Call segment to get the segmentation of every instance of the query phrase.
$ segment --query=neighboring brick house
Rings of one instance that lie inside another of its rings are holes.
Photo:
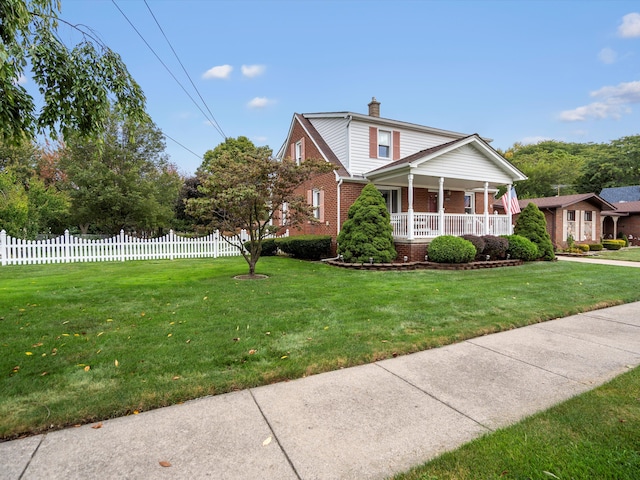
[[[603,236],[606,238],[617,238],[618,234],[623,234],[627,236],[631,245],[640,246],[640,186],[636,185],[632,186],[605,188],[601,191],[600,196],[614,205],[615,211],[606,213],[603,222]]]
[[[593,193],[580,194],[519,200],[520,209],[524,209],[529,203],[533,203],[544,213],[547,225],[547,230],[555,247],[564,249],[567,245],[567,240],[570,234],[576,242],[585,243],[599,243],[603,235],[602,224],[605,212],[613,212],[616,208],[598,195]],[[503,210],[502,204],[496,202],[495,206],[499,211]],[[514,222],[517,221],[518,213],[514,217]]]
[[[444,234],[461,235],[467,233],[480,235],[509,233],[512,225],[511,216],[494,214],[492,202],[497,188],[527,178],[490,146],[487,140],[476,134],[468,135],[380,117],[380,103],[373,98],[367,115],[349,112],[294,114],[286,139],[278,153],[278,158],[290,157],[300,162],[307,158],[322,158],[336,166],[336,172],[315,176],[300,189],[314,209],[316,221],[304,225],[300,231],[292,230],[290,234],[329,234],[335,239],[347,217],[348,210],[368,182],[374,183],[383,195],[390,213],[399,260],[406,256],[413,260],[424,259],[427,243],[436,236]],[[278,221],[286,225],[286,215]]]

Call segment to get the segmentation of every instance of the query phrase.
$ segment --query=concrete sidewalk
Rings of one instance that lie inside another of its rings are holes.
[[[587,313],[478,338],[437,349],[283,383],[196,400],[179,405],[102,422],[102,428],[87,425],[0,444],[0,479],[145,479],[149,478],[282,479],[380,479],[406,470],[477,437],[595,387],[640,364],[640,302]]]

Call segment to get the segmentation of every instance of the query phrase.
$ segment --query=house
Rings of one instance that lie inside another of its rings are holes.
[[[598,243],[602,237],[604,217],[610,212],[615,211],[615,207],[595,193],[586,194],[579,194],[518,200],[520,208],[524,209],[529,203],[533,203],[544,213],[547,225],[547,229],[555,248],[567,248],[567,241],[570,235],[576,242],[585,243]],[[503,211],[504,209],[501,203],[496,202],[495,206],[498,211]],[[515,223],[519,214],[514,214]]]
[[[375,184],[385,200],[390,213],[398,258],[406,256],[412,260],[424,259],[428,242],[438,235],[489,234],[498,235],[511,233],[512,221],[510,214],[493,214],[493,197],[499,187],[527,178],[490,146],[489,140],[476,134],[464,134],[380,117],[380,102],[372,98],[367,115],[352,112],[294,113],[285,142],[277,154],[278,158],[290,157],[300,162],[307,158],[320,157],[336,166],[335,172],[316,176],[302,187],[318,221],[304,225],[299,233],[330,234],[335,239],[347,217],[348,210],[368,182]],[[286,223],[286,214],[279,221]]]
[[[599,195],[615,206],[615,211],[605,213],[603,228],[603,238],[617,238],[618,234],[623,234],[627,236],[631,245],[640,245],[640,185],[622,187],[604,188]]]
[[[640,201],[640,186],[634,186],[603,188],[599,196],[612,204],[616,204],[622,202],[629,202]]]

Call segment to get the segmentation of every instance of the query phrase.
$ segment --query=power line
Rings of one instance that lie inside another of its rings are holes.
[[[138,30],[127,16],[117,4],[115,0],[112,0],[112,2],[134,30],[164,67],[171,76],[200,111],[203,115],[225,140],[226,136],[214,120],[210,119],[207,114],[202,109],[185,88],[159,56]]]
[[[167,133],[162,132],[162,135],[171,140],[175,143],[182,147],[184,149],[191,153],[199,159],[202,160],[203,157],[182,144],[173,138],[166,134]]]
[[[227,139],[225,135],[210,109],[192,79],[179,57],[158,21],[147,2],[147,0],[143,0],[155,22],[180,65],[203,104],[206,108],[210,115],[213,120],[215,128],[222,134],[223,138]]]

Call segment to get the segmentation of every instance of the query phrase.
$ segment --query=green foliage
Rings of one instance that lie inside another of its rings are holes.
[[[488,235],[481,237],[485,243],[485,247],[482,252],[482,255],[486,257],[488,255],[491,260],[495,260],[507,258],[506,257],[508,246],[508,242],[505,238]]]
[[[292,229],[307,221],[314,221],[311,207],[304,196],[297,194],[296,189],[315,175],[330,172],[335,168],[323,159],[305,159],[299,166],[290,159],[279,160],[272,157],[269,147],[257,147],[245,136],[236,139],[228,138],[214,149],[205,153],[204,160],[198,171],[199,187],[199,196],[187,199],[186,213],[209,227],[239,238],[240,230],[245,229],[250,235],[249,248],[240,250],[249,267],[249,274],[254,275],[256,265],[261,255],[262,241],[280,228],[271,224],[274,215],[283,203],[287,203],[287,226]]]
[[[619,250],[627,245],[624,239],[605,239],[607,240],[603,240],[602,244],[604,248],[604,249],[611,250]]]
[[[604,247],[603,246],[601,243],[596,243],[598,244],[589,244],[589,250],[592,251],[602,251]]]
[[[546,228],[546,220],[543,214],[535,204],[529,203],[521,212],[518,217],[514,230],[515,234],[523,236],[527,238],[537,245],[540,258],[547,261],[554,260],[555,256],[552,242]]]
[[[467,263],[472,261],[476,255],[476,247],[469,241],[462,238],[449,235],[435,237],[428,247],[428,255],[429,261],[440,263]]]
[[[599,155],[591,157],[585,164],[581,176],[577,179],[578,191],[584,193],[594,192],[599,193],[603,188],[636,185],[640,184],[640,135],[621,137],[600,148]]]
[[[98,136],[103,132],[112,99],[118,113],[127,116],[136,123],[148,118],[144,110],[145,98],[141,89],[129,73],[119,55],[112,51],[92,34],[89,28],[79,25],[70,25],[59,18],[60,4],[57,0],[3,0],[0,4],[0,97],[0,139],[10,142],[20,142],[26,137],[33,138],[36,132],[49,131],[55,139],[59,131],[66,139],[71,133]],[[18,80],[25,75],[27,66],[31,67],[33,80],[39,87],[42,98],[35,102]],[[82,41],[70,49],[62,41],[57,32],[61,23],[82,35]],[[36,110],[36,102],[42,104]]]
[[[627,235],[622,232],[618,232],[617,235],[617,239],[619,239],[624,240],[625,244],[624,246],[627,247],[629,246],[629,241]]]
[[[588,244],[576,244],[575,247],[583,253],[586,253],[590,251],[590,245]]]
[[[273,256],[277,255],[278,245],[275,238],[265,238],[262,242],[260,256]],[[250,251],[251,245],[251,241],[244,242],[244,248],[248,251]]]
[[[10,170],[0,171],[0,230],[4,229],[8,235],[18,238],[23,238],[27,237],[27,231],[29,207],[29,203],[27,194],[22,185],[16,181],[16,176]]]
[[[394,246],[393,231],[390,221],[390,216],[385,202],[381,194],[373,184],[367,184],[359,196],[349,209],[347,218],[337,239],[338,245],[338,254],[342,254],[346,262],[368,262],[371,257],[375,263],[388,263],[393,261],[397,254]]]
[[[485,248],[485,242],[483,238],[484,237],[468,234],[466,235],[462,235],[461,238],[469,241],[473,244],[476,249],[476,259],[480,259],[481,256]]]
[[[525,261],[532,261],[539,258],[539,254],[537,245],[524,236],[513,234],[515,235],[505,235],[504,237],[508,242],[507,254],[513,259],[519,259]]]
[[[331,251],[331,245],[332,237],[329,235],[298,235],[296,236],[283,237],[276,239],[276,245],[283,252],[296,258],[307,260],[319,260],[328,257]]]

